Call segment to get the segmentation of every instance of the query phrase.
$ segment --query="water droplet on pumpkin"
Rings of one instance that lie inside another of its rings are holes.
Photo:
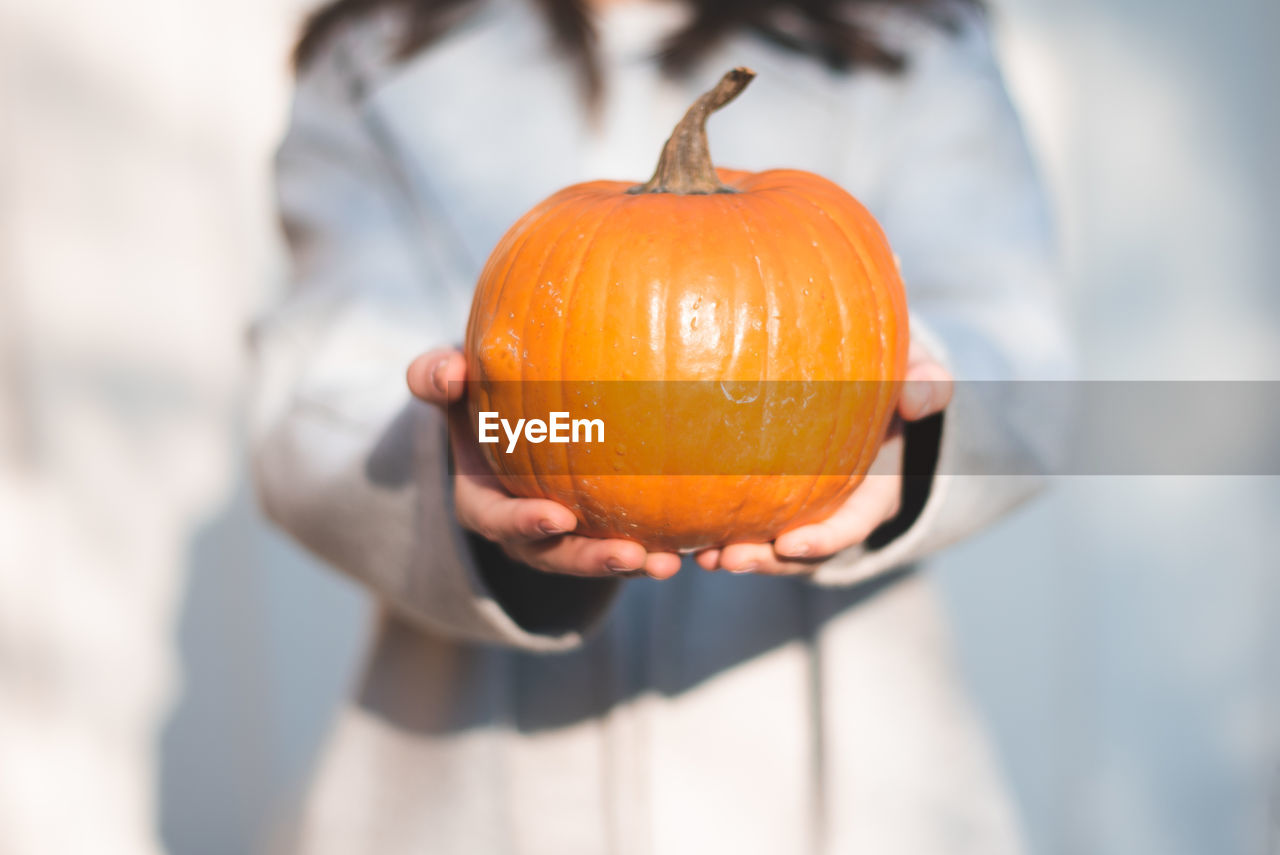
[[[803,289],[802,293],[804,297],[805,296],[809,296],[810,294],[810,290],[808,289]]]
[[[624,444],[618,444],[615,449],[615,453],[620,456],[625,456],[627,450]]]
[[[752,386],[745,383],[732,383],[728,381],[720,381],[720,389],[725,399],[733,403],[748,404],[756,401],[760,393],[760,384]]]

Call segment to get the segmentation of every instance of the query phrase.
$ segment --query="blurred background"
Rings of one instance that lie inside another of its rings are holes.
[[[205,855],[262,851],[302,786],[331,716],[357,670],[368,612],[361,594],[273,533],[258,516],[247,480],[241,427],[247,323],[281,285],[284,264],[271,212],[268,157],[281,130],[290,86],[284,55],[306,4],[296,0],[0,0],[0,851],[6,855]],[[1011,777],[1035,852],[1050,855],[1247,855],[1280,849],[1280,478],[1207,477],[1061,478],[1051,496],[940,560],[935,572],[946,596],[965,665]],[[991,0],[1005,68],[1058,203],[1067,275],[1066,297],[1088,379],[1280,379],[1279,241],[1280,5],[1271,0]]]

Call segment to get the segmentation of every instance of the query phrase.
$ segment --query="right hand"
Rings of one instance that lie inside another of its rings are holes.
[[[609,577],[644,574],[661,580],[673,576],[680,568],[680,557],[674,553],[648,552],[637,542],[619,539],[603,539],[571,534],[578,522],[572,511],[549,499],[530,499],[513,497],[490,472],[474,441],[464,407],[452,407],[453,421],[448,432],[456,465],[454,505],[459,525],[499,545],[512,559],[546,572],[587,577]],[[412,361],[407,372],[408,387],[415,396],[449,414],[451,404],[461,399],[465,387],[466,365],[463,355],[455,349],[430,350]]]

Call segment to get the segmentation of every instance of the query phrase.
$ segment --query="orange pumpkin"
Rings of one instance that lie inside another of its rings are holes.
[[[499,479],[514,495],[549,498],[568,506],[579,519],[578,533],[633,539],[654,550],[689,550],[731,542],[771,540],[784,530],[827,517],[860,482],[883,440],[904,374],[908,336],[905,296],[895,260],[879,225],[858,201],[827,179],[795,169],[750,173],[712,168],[704,126],[710,113],[732,100],[755,75],[740,67],[695,102],[668,140],[653,178],[645,184],[598,180],[562,189],[523,216],[496,246],[477,284],[465,345],[470,377],[467,400],[473,428],[486,411],[507,420],[542,419],[557,411],[603,422],[603,442],[539,442],[527,435],[508,453],[507,437],[479,446]]]

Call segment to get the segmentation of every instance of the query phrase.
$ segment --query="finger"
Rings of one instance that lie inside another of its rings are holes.
[[[678,572],[681,566],[681,558],[678,554],[666,552],[650,552],[645,559],[643,569],[646,575],[652,578],[662,580],[670,578]]]
[[[763,565],[775,559],[773,549],[770,544],[748,543],[738,543],[725,546],[721,551],[719,566],[732,573],[750,573],[759,571]]]
[[[753,575],[802,575],[812,573],[821,562],[810,559],[786,559],[776,554],[770,544],[733,544],[724,548],[721,562],[721,566],[733,573],[749,573]]]
[[[950,374],[942,365],[930,359],[925,359],[908,366],[898,406],[898,414],[907,421],[916,421],[942,411],[950,402],[953,392],[953,382]]]
[[[774,550],[779,557],[785,559],[804,559],[825,558],[864,541],[880,524],[896,515],[900,504],[901,478],[895,475],[870,475],[863,481],[844,504],[830,517],[818,523],[802,526],[782,534],[774,541]]]
[[[466,374],[466,364],[463,355],[455,349],[437,349],[418,356],[410,364],[406,373],[407,383],[412,393],[423,401],[442,407],[462,396]]]
[[[517,559],[546,572],[593,577],[608,577],[640,570],[645,567],[646,553],[643,547],[635,542],[616,539],[609,540],[573,535],[510,546],[506,550]]]
[[[710,571],[714,571],[718,569],[721,555],[721,550],[717,548],[710,548],[699,551],[695,556],[696,563],[705,570]]]
[[[455,491],[455,512],[461,525],[487,539],[503,545],[533,542],[571,532],[577,525],[577,519],[568,508],[552,500],[515,498],[504,494],[492,485],[466,478],[458,478]]]

